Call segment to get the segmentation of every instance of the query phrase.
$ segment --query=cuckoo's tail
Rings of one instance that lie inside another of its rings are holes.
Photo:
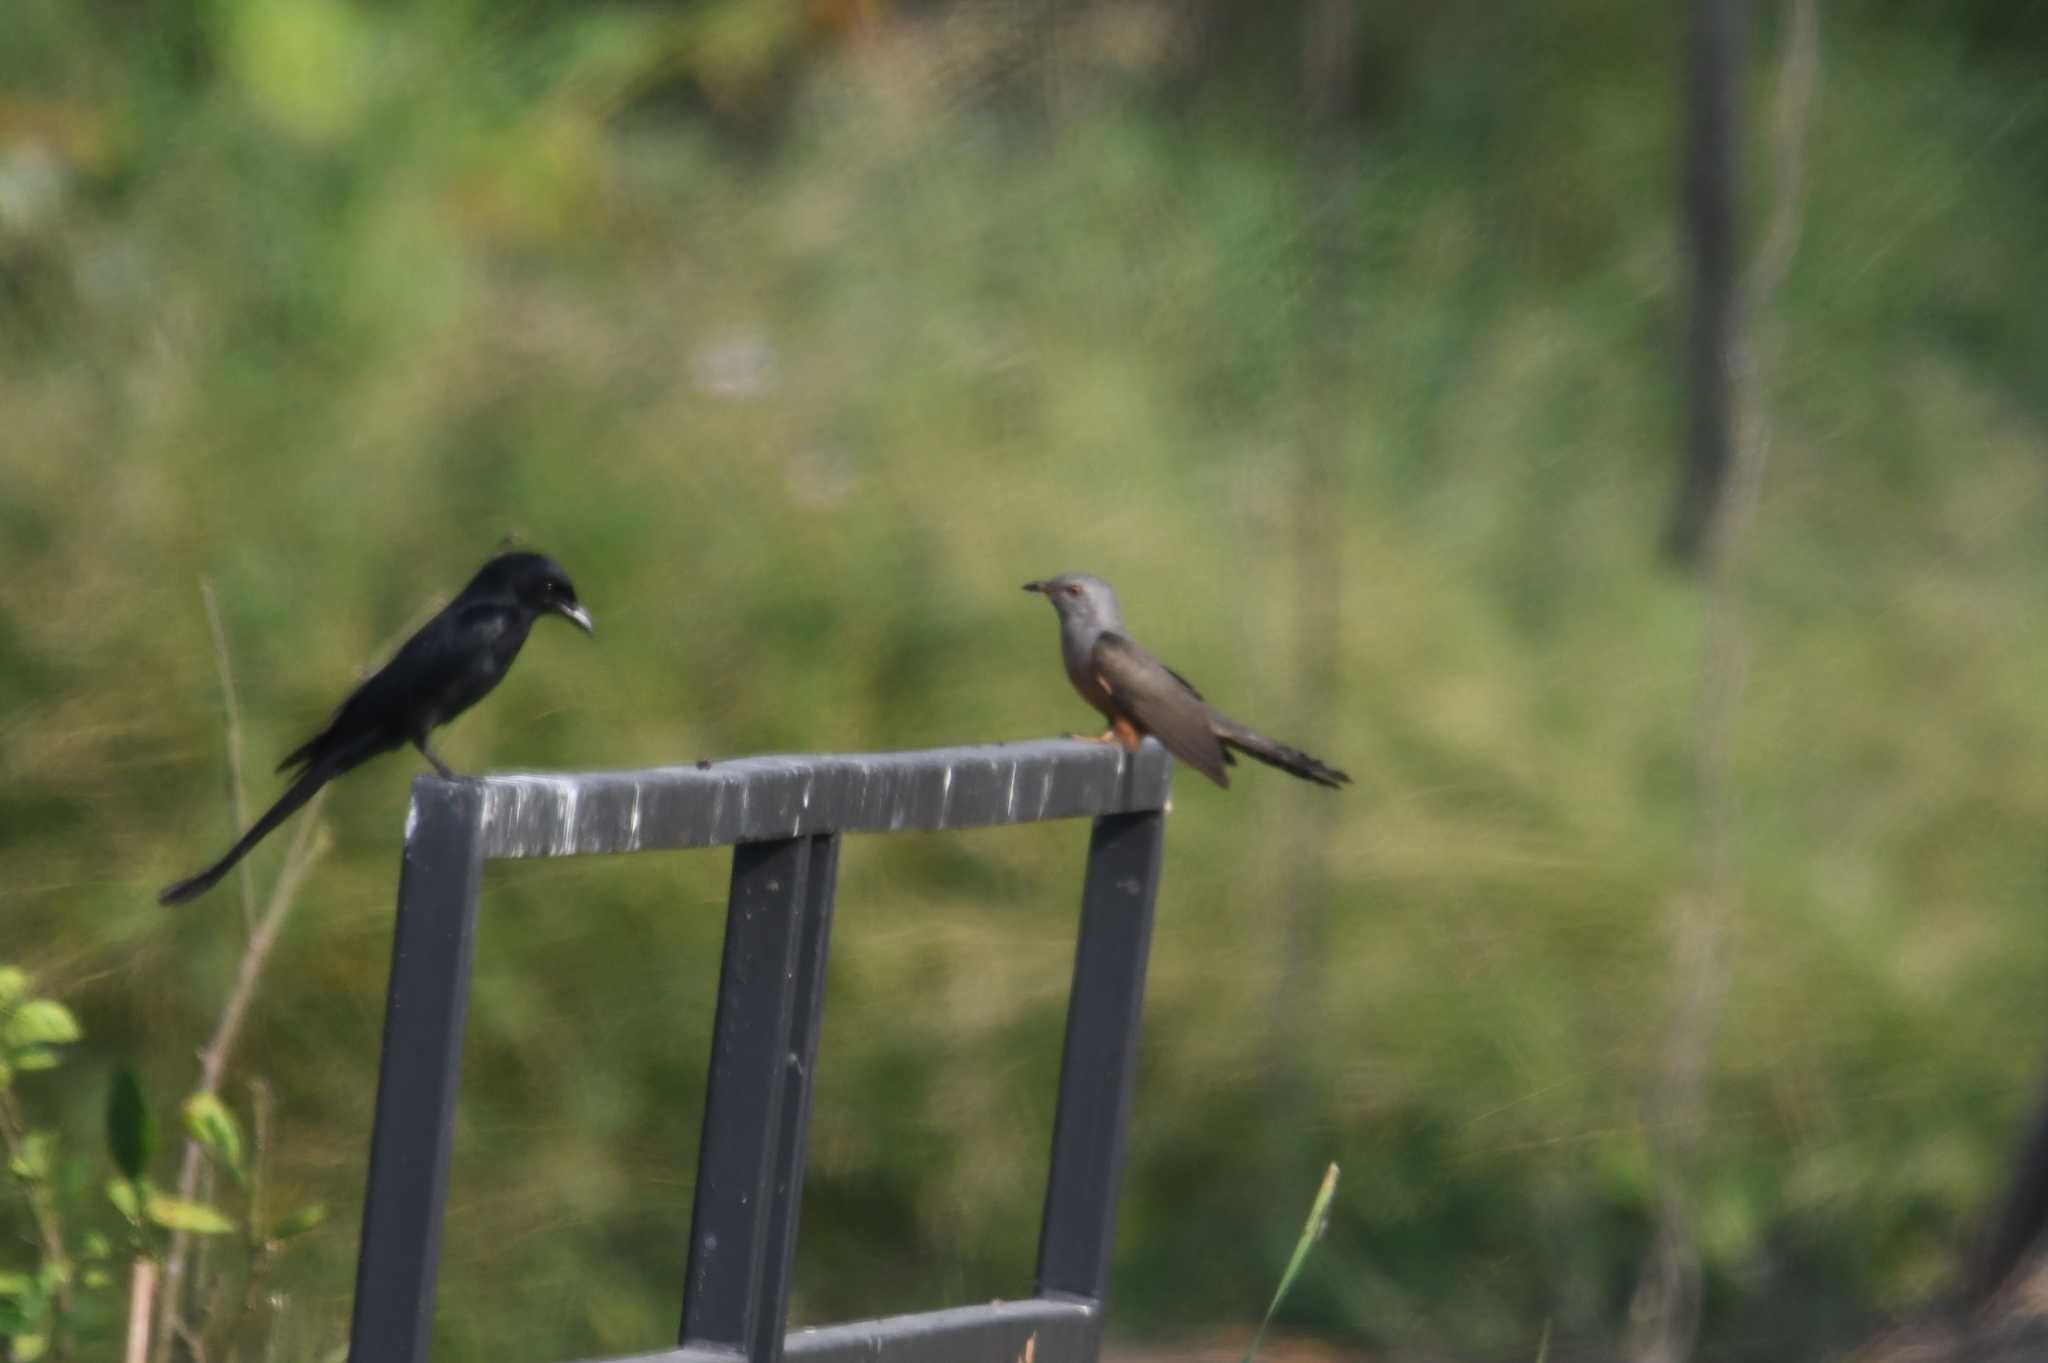
[[[1274,741],[1220,714],[1213,714],[1213,726],[1217,736],[1225,746],[1305,780],[1332,789],[1340,788],[1352,780],[1348,775],[1299,750]]]

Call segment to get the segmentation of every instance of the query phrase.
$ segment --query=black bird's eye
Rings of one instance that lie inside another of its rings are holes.
[[[1080,589],[1078,585],[1070,584],[1064,589],[1066,594],[1070,597],[1078,597],[1081,593]]]

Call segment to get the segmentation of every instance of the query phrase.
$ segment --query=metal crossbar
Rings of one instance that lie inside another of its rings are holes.
[[[1150,740],[1137,753],[1066,740],[897,753],[776,757],[629,772],[496,775],[473,780],[415,779],[408,816],[351,1333],[353,1363],[426,1363],[483,865],[487,860],[733,846],[732,871],[677,1350],[636,1356],[630,1363],[777,1363],[1013,1363],[1026,1349],[1041,1363],[1093,1363],[1098,1351],[1170,777],[1169,758]],[[841,835],[848,833],[981,827],[1073,817],[1093,817],[1034,1290],[1030,1298],[785,1333]]]

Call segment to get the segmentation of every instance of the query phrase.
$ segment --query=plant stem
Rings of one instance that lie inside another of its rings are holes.
[[[232,987],[210,1041],[200,1055],[199,1092],[216,1095],[269,956],[310,869],[328,847],[317,817],[327,791],[317,792],[299,818],[283,864],[260,917],[250,914],[251,928]],[[191,1236],[184,1231],[173,1232],[164,1264],[162,1300],[151,1357],[155,1363],[169,1363],[172,1342],[183,1331],[179,1305]],[[237,819],[241,819],[241,801],[239,721],[231,665],[210,586],[202,583],[227,707],[227,722]],[[204,1148],[189,1135],[183,1146],[177,1196],[190,1201],[195,1195],[205,1164]],[[244,894],[253,905],[244,862]]]
[[[216,1094],[271,951],[309,870],[327,848],[327,839],[320,834],[317,815],[326,790],[315,795],[301,819],[264,912],[243,953],[234,984],[213,1035],[201,1056],[198,1092]],[[184,1265],[191,1244],[188,1233],[174,1231],[165,1263],[162,1319],[157,1334],[156,1363],[168,1363],[170,1342],[175,1329]],[[195,1195],[205,1161],[204,1148],[188,1135],[184,1145],[177,1196],[189,1200]]]
[[[60,1326],[68,1317],[71,1301],[70,1262],[63,1237],[61,1216],[44,1177],[21,1180],[41,1245],[42,1255],[46,1264],[59,1266],[64,1270],[57,1279],[56,1314]],[[26,1146],[28,1131],[25,1119],[8,1088],[0,1086],[0,1138],[4,1140],[10,1162],[21,1156]],[[51,1354],[59,1356],[53,1327]]]
[[[133,1263],[128,1327],[123,1358],[125,1363],[144,1363],[149,1350],[149,1324],[158,1281],[156,1262],[146,1254],[137,1256]]]
[[[200,586],[224,700],[226,745],[230,783],[231,811],[235,828],[246,827],[246,795],[243,777],[243,743],[238,701],[224,627],[211,581],[202,577]],[[253,932],[255,917],[255,893],[250,864],[245,858],[238,868],[238,881],[245,932]]]

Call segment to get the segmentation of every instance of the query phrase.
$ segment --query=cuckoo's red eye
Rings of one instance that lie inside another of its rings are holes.
[[[1071,597],[1078,597],[1081,593],[1079,586],[1075,584],[1069,584],[1064,588],[1065,594]]]

